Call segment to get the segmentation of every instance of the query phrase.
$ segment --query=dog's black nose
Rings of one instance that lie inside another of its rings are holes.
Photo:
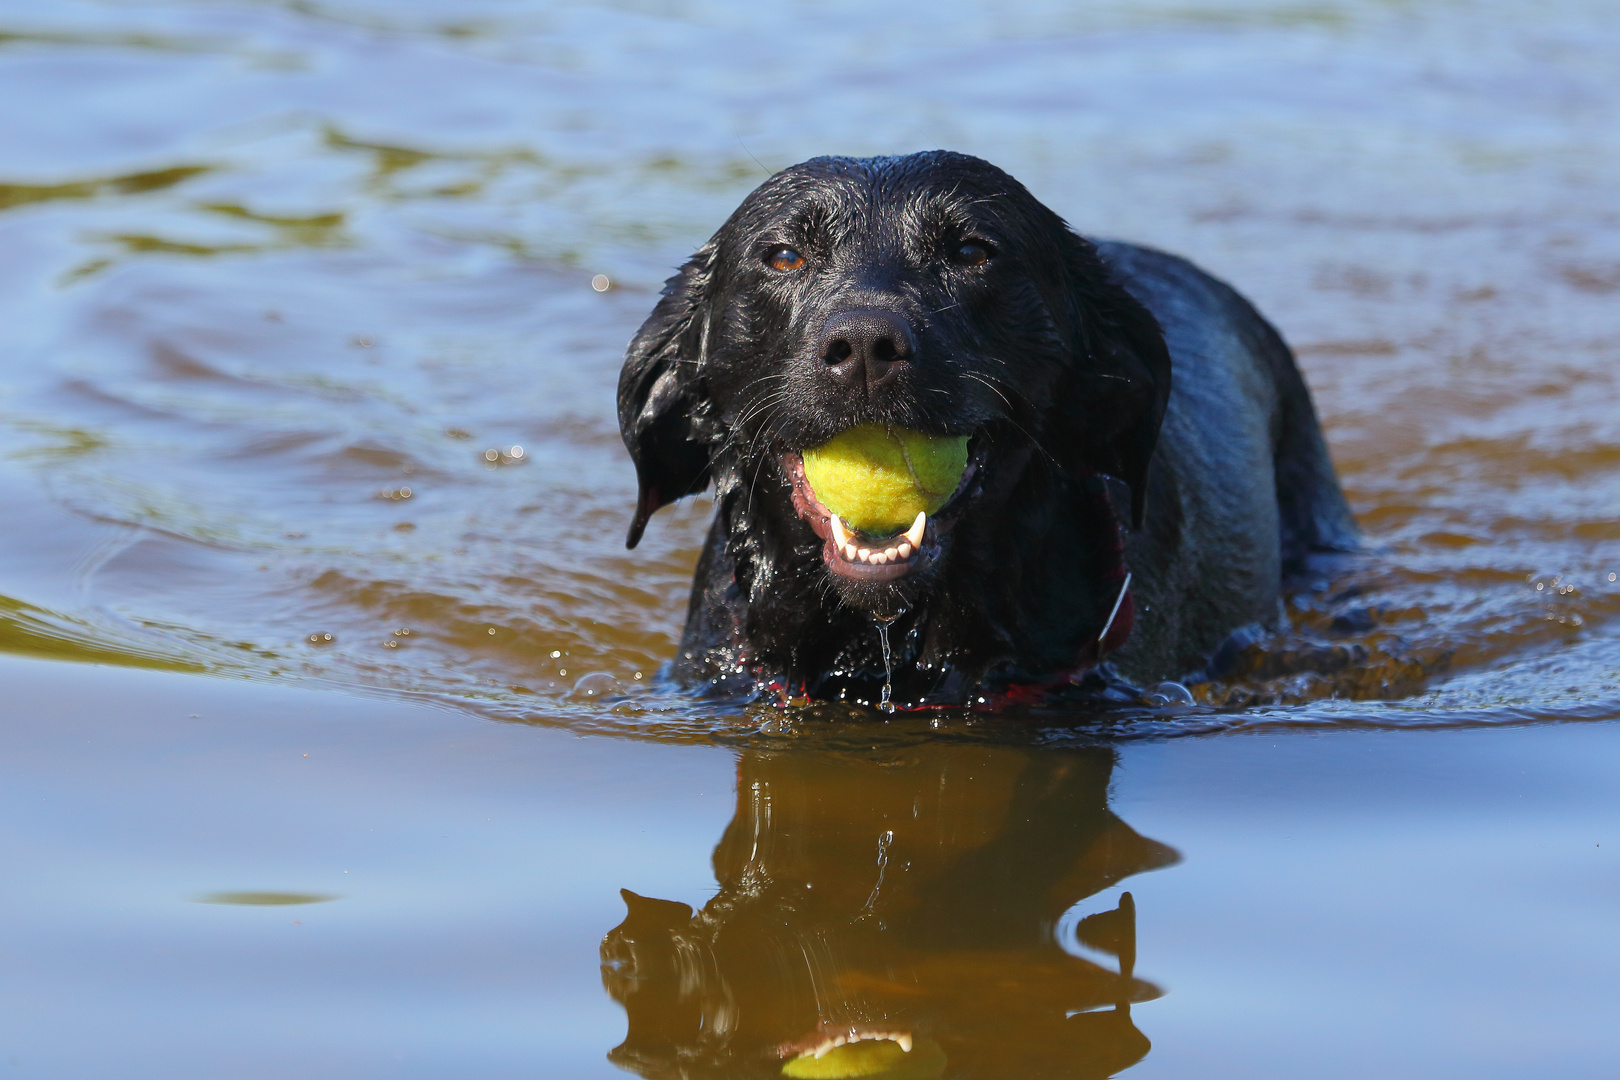
[[[916,341],[908,321],[894,312],[866,309],[835,314],[827,320],[817,340],[817,352],[836,379],[851,386],[865,385],[869,389],[894,381],[895,365],[910,361],[916,353]]]

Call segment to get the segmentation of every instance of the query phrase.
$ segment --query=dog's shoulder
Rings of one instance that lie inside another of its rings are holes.
[[[1184,413],[1188,398],[1215,409],[1199,426],[1200,433],[1230,438],[1233,431],[1210,422],[1224,415],[1241,423],[1265,419],[1280,520],[1282,556],[1289,569],[1299,570],[1314,553],[1357,551],[1360,534],[1341,491],[1321,429],[1318,415],[1295,356],[1276,327],[1234,288],[1182,257],[1127,242],[1103,242],[1098,250],[1124,287],[1153,312],[1164,330],[1173,361],[1173,381],[1183,400],[1179,409],[1173,389],[1171,408]],[[1222,415],[1222,405],[1234,407]]]
[[[1233,625],[1274,620],[1281,581],[1288,571],[1301,569],[1314,552],[1353,550],[1357,531],[1337,482],[1311,399],[1292,352],[1276,329],[1242,294],[1185,258],[1135,244],[1107,241],[1098,244],[1099,253],[1119,283],[1158,319],[1172,359],[1172,387],[1149,484],[1148,517],[1143,532],[1129,541],[1132,565],[1141,568],[1147,616],[1135,651],[1154,654],[1152,667],[1182,666],[1210,651]]]

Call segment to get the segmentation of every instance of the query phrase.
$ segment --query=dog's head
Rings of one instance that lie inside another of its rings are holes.
[[[954,536],[1003,512],[1033,461],[1065,477],[1112,476],[1130,487],[1133,519],[1140,524],[1148,467],[1169,393],[1171,363],[1158,326],[1148,311],[1114,282],[1096,250],[1002,170],[972,156],[942,151],[887,158],[817,158],[778,173],[756,189],[672,280],[630,347],[618,390],[621,430],[637,469],[641,493],[628,541],[633,548],[653,511],[714,482],[756,494],[763,476],[773,480],[764,496],[792,504],[777,515],[820,541],[820,557],[846,602],[877,611],[893,591],[924,589],[949,561]],[[859,424],[967,439],[968,462],[953,493],[934,513],[886,536],[863,534],[827,510],[805,479],[802,454]]]

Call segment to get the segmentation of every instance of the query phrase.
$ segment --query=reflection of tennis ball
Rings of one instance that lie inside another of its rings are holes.
[[[936,1042],[920,1038],[910,1052],[903,1051],[895,1042],[887,1040],[864,1040],[835,1047],[820,1058],[806,1056],[789,1060],[782,1068],[781,1075],[798,1080],[854,1080],[859,1077],[874,1080],[934,1080],[943,1073],[947,1057]]]
[[[805,478],[822,505],[862,532],[875,537],[887,536],[911,525],[919,512],[935,513],[955,491],[967,464],[967,436],[932,436],[909,430],[867,423],[847,429],[822,446],[803,451]]]

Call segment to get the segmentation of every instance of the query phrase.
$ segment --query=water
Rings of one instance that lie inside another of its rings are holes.
[[[1606,3],[1143,2],[1072,5],[410,2],[62,2],[0,6],[0,358],[0,647],[8,675],[4,911],[29,944],[7,955],[0,1057],[22,1075],[245,1074],[262,1061],[301,1075],[612,1075],[627,1013],[603,979],[598,944],[625,917],[617,889],[691,905],[714,937],[760,948],[759,908],[718,909],[764,875],[850,894],[791,905],[790,932],[852,950],[824,962],[941,1045],[960,1075],[1126,1068],[1136,1075],[1594,1074],[1615,937],[1597,913],[1612,890],[1612,723],[1620,714],[1620,186],[1620,29]],[[634,488],[611,408],[619,356],[666,276],[769,171],[818,153],[890,153],[941,146],[984,155],[1084,230],[1188,254],[1250,295],[1296,347],[1372,556],[1290,606],[1290,634],[1235,655],[1222,680],[1112,715],[877,717],[865,709],[734,709],[685,699],[662,684],[709,509],[701,498],[658,515],[636,552],[622,549]],[[1121,1004],[1119,960],[1054,932],[1121,903],[1104,865],[1052,884],[1045,873],[1085,845],[1043,808],[1068,791],[1086,828],[1128,827],[1186,861],[1128,884],[1137,908],[1138,978],[1164,996]],[[884,831],[887,866],[933,860],[914,914],[848,944]],[[725,862],[758,784],[790,861]],[[347,748],[353,772],[284,774],[277,754],[319,735]],[[939,990],[915,1016],[872,989],[872,957]],[[1027,1022],[969,1008],[996,972],[1034,993]],[[1101,988],[1073,1018],[1041,996],[1042,972]],[[975,858],[1000,868],[1007,895],[940,889]],[[226,895],[339,897],[312,904],[196,903]],[[326,935],[310,946],[278,945],[282,916]],[[1060,909],[1018,914],[1011,893],[1039,886]],[[750,1048],[806,1018],[784,1003]],[[696,1035],[711,1073],[746,1066]],[[340,881],[355,851],[374,869],[364,889]],[[889,820],[913,803],[927,840]]]

